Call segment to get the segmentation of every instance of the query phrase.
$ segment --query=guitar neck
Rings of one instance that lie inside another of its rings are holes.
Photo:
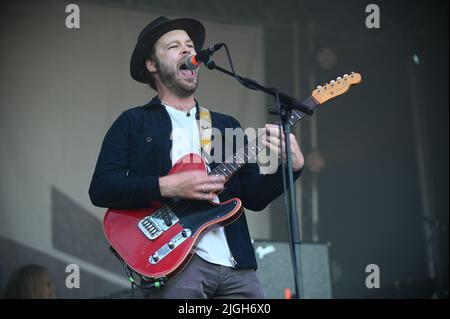
[[[212,170],[210,174],[213,175],[223,175],[228,179],[235,173],[244,165],[255,158],[266,147],[261,143],[261,139],[265,134],[263,133],[256,138],[245,145],[245,146],[229,157],[222,163]],[[293,110],[288,121],[291,126],[293,126],[302,119],[306,114],[297,110]],[[320,104],[315,98],[311,96],[307,99],[301,103],[305,105],[311,109],[313,109]]]

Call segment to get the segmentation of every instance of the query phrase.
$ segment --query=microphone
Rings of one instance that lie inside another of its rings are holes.
[[[186,60],[186,65],[189,70],[193,70],[197,69],[200,65],[202,63],[206,63],[208,62],[211,55],[212,55],[224,45],[224,43],[219,43],[212,45],[208,48],[200,51],[196,54],[192,54],[187,57]]]

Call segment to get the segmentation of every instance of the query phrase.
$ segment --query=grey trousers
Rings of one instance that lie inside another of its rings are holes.
[[[143,293],[146,298],[183,299],[221,299],[232,298],[236,299],[240,298],[261,299],[266,298],[264,291],[253,269],[238,270],[233,268],[210,263],[204,260],[195,253],[191,260],[182,272],[175,277],[170,279],[160,288],[145,289]]]

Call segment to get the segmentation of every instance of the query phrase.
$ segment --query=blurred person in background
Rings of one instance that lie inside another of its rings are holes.
[[[33,264],[25,265],[15,270],[10,276],[7,283],[4,298],[11,299],[50,299],[55,298],[55,286],[51,280],[45,267]]]

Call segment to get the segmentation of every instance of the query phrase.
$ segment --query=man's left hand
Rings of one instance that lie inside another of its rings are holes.
[[[278,126],[273,124],[266,124],[265,127],[266,131],[266,135],[261,139],[263,145],[270,148],[271,151],[275,152],[280,160],[281,158],[281,154],[283,154],[282,158],[285,160],[286,159],[285,148],[285,140],[283,132],[280,139],[280,131]],[[304,163],[304,158],[297,141],[294,135],[291,132],[290,137],[290,145],[292,156],[292,165],[294,171],[298,171],[303,167]]]

